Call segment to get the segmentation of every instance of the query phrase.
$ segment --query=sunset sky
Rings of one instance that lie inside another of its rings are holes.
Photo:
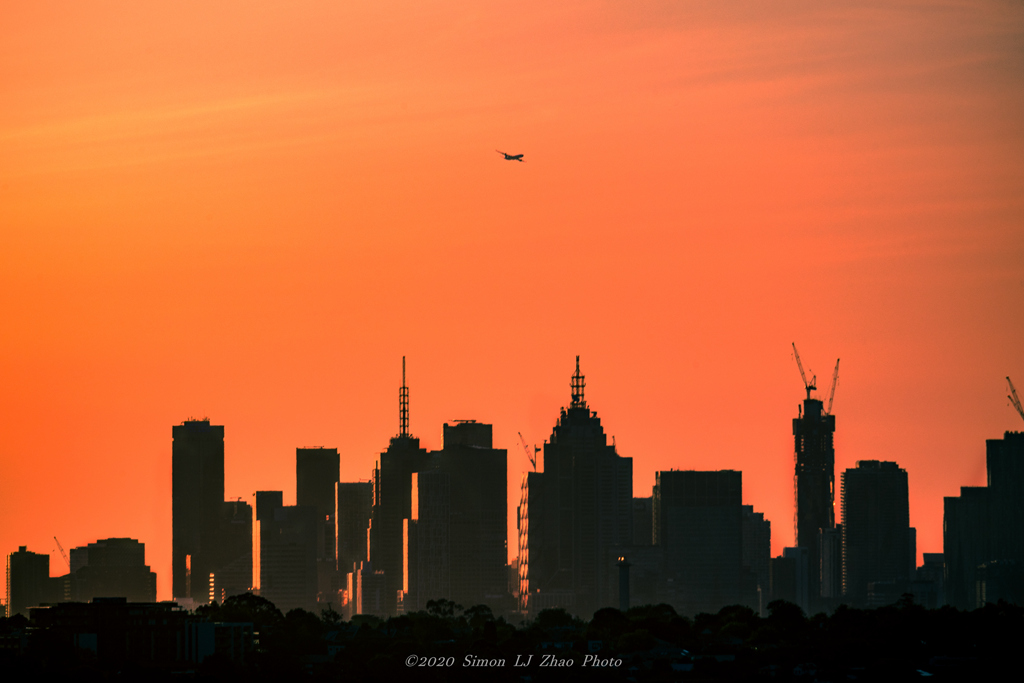
[[[791,342],[824,391],[841,357],[836,403],[836,476],[862,459],[894,460],[909,473],[911,523],[918,528],[918,552],[942,552],[942,498],[986,481],[985,441],[1024,426],[1007,399],[1007,374],[1024,390],[1024,2],[540,1],[50,2],[6,1],[0,11],[0,549],[51,553],[51,574],[67,573],[52,536],[66,548],[124,535],[144,541],[161,600],[171,598],[171,428],[192,416],[226,427],[226,497],[249,500],[255,490],[280,490],[295,502],[295,447],[338,447],[343,481],[365,480],[397,427],[401,358],[407,356],[412,431],[427,448],[440,448],[443,422],[471,418],[494,424],[495,447],[509,449],[510,535],[525,457],[516,432],[538,446],[549,438],[579,354],[589,402],[634,468],[634,495],[648,497],[659,469],[742,469],[745,502],[771,519],[773,553],[793,544],[793,419],[804,393]],[[525,163],[506,162],[495,150],[525,154]]]

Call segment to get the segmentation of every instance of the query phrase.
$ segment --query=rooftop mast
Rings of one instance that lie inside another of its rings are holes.
[[[403,355],[402,364],[402,385],[400,389],[400,437],[409,437],[409,391],[406,385],[406,375],[405,358]]]
[[[571,381],[572,399],[571,408],[587,408],[584,398],[585,378],[580,372],[579,361],[580,356],[576,355],[576,369]]]

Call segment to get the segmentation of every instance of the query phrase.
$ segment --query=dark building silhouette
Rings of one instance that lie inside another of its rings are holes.
[[[27,546],[20,546],[17,552],[8,553],[6,571],[6,589],[7,593],[6,614],[8,618],[20,614],[27,617],[29,613],[29,608],[54,601],[57,595],[49,575],[49,555],[27,551]]]
[[[805,614],[809,611],[808,554],[806,548],[796,547],[783,548],[783,555],[771,559],[769,564],[770,582],[770,601],[783,600],[795,604],[801,608]]]
[[[89,602],[96,598],[124,598],[131,602],[155,602],[157,576],[145,562],[145,544],[130,538],[111,538],[70,549],[70,599],[77,602]]]
[[[209,578],[219,563],[220,520],[224,493],[224,426],[212,426],[208,420],[195,421],[191,420],[172,428],[172,589],[175,598],[192,598],[202,603],[209,601]]]
[[[1003,599],[1016,604],[1024,604],[1024,509],[1021,503],[1024,498],[1024,432],[1006,432],[1003,439],[994,439],[986,441],[987,487],[961,487],[961,496],[944,498],[944,527],[945,597],[951,605],[963,609],[970,609]]]
[[[521,605],[532,614],[549,607],[562,607],[588,619],[598,608],[618,606],[618,570],[615,563],[617,549],[630,544],[633,536],[632,495],[632,459],[618,456],[614,444],[609,444],[597,414],[589,409],[584,397],[584,376],[579,372],[579,358],[571,383],[571,402],[568,409],[563,408],[550,440],[544,444],[543,472],[529,472],[525,478],[519,513],[521,596]]]
[[[752,594],[744,597],[743,602],[755,608],[762,616],[767,605],[770,588],[771,522],[765,518],[764,513],[755,512],[752,505],[742,506],[742,566],[752,582]]]
[[[272,602],[283,612],[298,608],[315,612],[317,604],[317,543],[320,530],[316,509],[311,506],[284,506],[282,491],[261,491],[256,493],[256,520],[254,534],[254,586],[258,593]]]
[[[412,501],[411,517],[405,521],[405,579],[403,583],[403,611],[410,612],[425,609],[428,600],[452,599],[452,544],[453,540],[451,507],[452,497],[450,473],[442,470],[428,470],[412,474]]]
[[[843,592],[845,600],[860,607],[869,605],[869,592],[876,595],[870,602],[888,602],[888,595],[894,592],[896,599],[906,589],[913,563],[909,516],[908,480],[906,471],[898,467],[895,462],[858,461],[856,468],[846,470],[841,477],[841,500],[843,547]],[[885,583],[893,584],[891,588],[881,585]]]
[[[914,597],[915,603],[919,604],[928,609],[936,609],[946,604],[944,588],[944,558],[942,553],[923,553],[923,565],[915,568],[914,580],[909,591]]]
[[[220,539],[218,551],[219,560],[211,579],[211,600],[222,604],[227,597],[243,594],[249,591],[253,585],[253,511],[251,506],[242,500],[221,502]]]
[[[653,500],[654,528],[654,544],[663,548],[666,580],[671,583],[666,598],[679,612],[692,615],[701,612],[715,613],[725,606],[742,602],[743,595],[742,570],[743,540],[742,473],[737,471],[673,471],[657,472]]]
[[[822,607],[830,607],[837,606],[841,601],[843,593],[843,556],[842,523],[831,529],[821,529],[819,541],[820,561],[820,593],[822,600]]]
[[[370,523],[370,518],[373,499],[373,484],[369,482],[339,482],[336,486],[336,532],[337,566],[342,575],[351,572],[354,565],[367,560],[368,539],[367,535]]]
[[[448,474],[450,485],[450,511],[452,599],[465,606],[488,604],[497,608],[498,602],[507,595],[506,567],[507,557],[507,450],[493,448],[492,425],[463,420],[457,424],[443,426],[443,450],[434,454],[435,469]]]
[[[297,506],[311,506],[316,510],[318,531],[317,536],[317,568],[319,601],[325,603],[335,602],[336,592],[341,588],[338,576],[335,536],[335,489],[339,481],[340,461],[337,449],[319,448],[297,448],[296,455]]]
[[[835,416],[823,412],[823,401],[809,397],[814,384],[807,386],[807,396],[797,418],[792,421],[795,447],[795,493],[796,515],[795,533],[797,546],[808,549],[808,592],[811,600],[816,603],[820,590],[820,531],[834,528],[834,460],[833,436],[835,429]]]
[[[403,383],[400,389],[400,431],[390,442],[388,449],[381,454],[373,475],[374,496],[369,533],[369,559],[373,568],[375,582],[383,582],[384,612],[388,615],[397,614],[399,592],[404,590],[405,572],[404,520],[411,519],[411,497],[412,474],[427,468],[429,454],[409,432],[409,390],[405,383],[405,361],[403,357]]]
[[[486,604],[498,611],[507,594],[507,450],[493,448],[491,425],[468,421],[443,426],[443,450],[432,452],[423,470],[413,475],[411,515],[405,525],[406,551],[406,579],[404,589],[411,601],[403,610],[424,608],[427,600],[445,598],[466,606]]]

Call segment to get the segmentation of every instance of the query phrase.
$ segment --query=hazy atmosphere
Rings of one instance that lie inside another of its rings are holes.
[[[659,469],[743,470],[743,499],[771,520],[773,553],[793,544],[793,420],[805,392],[790,346],[794,341],[825,397],[837,357],[842,359],[834,403],[836,478],[860,459],[894,460],[907,471],[918,552],[942,552],[943,497],[985,482],[985,441],[1024,426],[1007,399],[1007,375],[1024,388],[1024,7],[1021,2],[324,2],[11,2],[0,16],[0,549],[51,552],[51,574],[67,570],[52,537],[66,548],[121,535],[142,540],[162,599],[171,599],[171,426],[193,417],[224,425],[226,498],[283,488],[285,503],[295,502],[295,447],[338,447],[342,481],[365,480],[397,427],[402,355],[407,358],[412,431],[427,448],[440,448],[442,423],[469,418],[494,424],[494,447],[508,449],[511,557],[520,477],[530,467],[516,432],[533,445],[549,439],[579,354],[588,401],[633,467],[634,496],[648,496]],[[526,155],[510,164],[494,150]]]

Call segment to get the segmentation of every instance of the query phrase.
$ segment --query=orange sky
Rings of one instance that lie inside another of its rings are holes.
[[[509,503],[513,511],[525,459],[515,433],[542,444],[568,397],[574,355],[581,354],[589,401],[634,467],[635,495],[650,495],[655,470],[742,468],[745,500],[772,520],[773,552],[793,543],[792,420],[803,393],[790,342],[825,387],[837,357],[843,358],[836,398],[836,476],[861,458],[895,460],[908,471],[919,552],[941,552],[942,497],[985,482],[984,440],[1024,426],[1006,400],[1006,375],[1024,382],[1024,12],[1021,2],[822,3],[818,2],[248,2],[13,2],[3,5],[0,45],[0,554],[24,546],[51,554],[51,573],[65,572],[53,535],[67,548],[107,537],[130,536],[145,541],[161,599],[170,597],[171,425],[203,415],[226,429],[226,495],[248,499],[256,489],[280,489],[294,502],[294,451],[302,445],[339,447],[344,480],[366,479],[397,425],[401,355],[408,356],[412,430],[428,448],[439,448],[444,420],[473,419],[493,423],[496,446],[509,449]],[[494,149],[526,154],[526,164],[504,162]]]

